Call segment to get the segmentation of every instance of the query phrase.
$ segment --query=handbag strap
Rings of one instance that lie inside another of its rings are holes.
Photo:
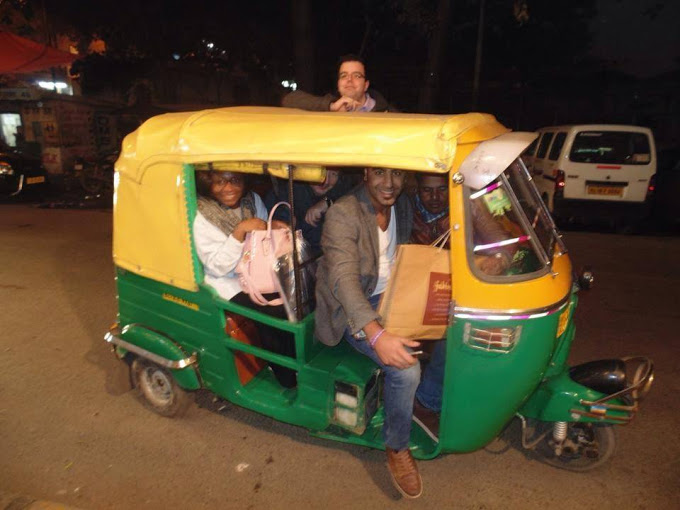
[[[291,207],[289,203],[284,201],[280,201],[273,206],[269,214],[267,225],[267,229],[266,240],[271,243],[272,254],[276,250],[275,241],[272,235],[272,224],[274,217],[275,212],[278,207],[282,205],[286,206],[290,209]],[[292,221],[292,214],[291,219]]]
[[[430,244],[430,246],[436,247],[440,249],[440,250],[444,248],[451,235],[451,228],[450,228],[442,234]]]

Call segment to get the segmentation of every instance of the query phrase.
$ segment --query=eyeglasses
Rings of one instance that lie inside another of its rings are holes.
[[[239,187],[243,185],[243,177],[239,176],[233,176],[229,177],[225,176],[213,177],[212,185],[219,189],[223,188],[229,184],[233,186]]]
[[[346,80],[352,78],[350,79],[358,80],[365,79],[365,75],[359,72],[354,72],[350,73],[346,72],[341,72],[338,76],[339,81],[340,80]]]

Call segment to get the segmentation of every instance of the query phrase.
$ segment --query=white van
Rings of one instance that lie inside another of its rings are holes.
[[[657,161],[653,134],[649,128],[626,125],[587,124],[546,127],[538,130],[539,137],[523,157],[543,198],[556,219],[580,218],[585,219],[606,217],[620,225],[632,223],[646,215],[654,185]]]

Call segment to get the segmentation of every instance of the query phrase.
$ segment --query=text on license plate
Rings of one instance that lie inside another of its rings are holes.
[[[41,183],[45,182],[45,177],[43,176],[37,176],[35,177],[28,177],[26,180],[26,184],[31,185],[29,184],[34,184]]]
[[[600,186],[588,185],[587,188],[587,194],[592,195],[618,196],[622,196],[624,187],[614,186]]]

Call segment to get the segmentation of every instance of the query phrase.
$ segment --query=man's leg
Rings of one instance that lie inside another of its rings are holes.
[[[422,493],[422,480],[408,446],[410,438],[411,426],[415,393],[420,381],[420,364],[417,363],[406,369],[400,369],[383,364],[367,340],[358,340],[352,337],[349,331],[345,331],[344,339],[359,352],[369,357],[380,366],[385,375],[385,383],[383,395],[385,419],[382,432],[386,448],[388,470],[397,489],[405,496],[409,498],[418,498]],[[368,300],[375,309],[378,305],[379,296],[374,296]]]
[[[385,383],[383,393],[385,420],[383,431],[383,436],[386,446],[395,450],[402,450],[408,447],[410,436],[414,398],[420,381],[420,365],[416,364],[406,369],[400,369],[383,364],[369,344],[367,340],[356,340],[346,331],[344,339],[358,351],[369,357],[379,365],[385,374]]]
[[[435,346],[432,351],[429,362],[424,371],[423,379],[416,393],[416,397],[420,403],[429,409],[437,412],[441,412],[442,402],[442,397],[445,369],[445,353],[446,339],[436,342]]]
[[[417,390],[414,405],[413,420],[435,441],[439,442],[439,425],[442,402],[445,362],[445,353],[446,339],[437,342],[432,352],[429,363],[425,369],[422,380]]]

